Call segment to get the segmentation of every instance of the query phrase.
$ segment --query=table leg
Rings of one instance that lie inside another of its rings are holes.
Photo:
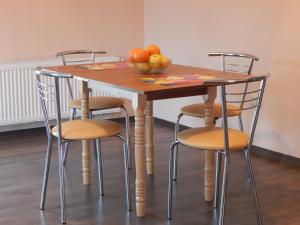
[[[83,180],[83,184],[85,185],[87,185],[91,184],[91,162],[89,141],[87,140],[83,140],[82,143],[82,164]],[[82,119],[88,119],[89,117],[89,94],[88,85],[86,81],[82,81],[82,98],[81,105],[82,115]]]
[[[153,174],[154,164],[154,154],[153,135],[153,102],[151,101],[147,101],[146,106],[146,167],[148,176]]]
[[[145,109],[145,104],[146,100],[144,95],[136,95],[132,102],[134,111],[135,119],[135,156],[136,178],[136,213],[138,217],[144,217],[146,214],[146,200],[145,177],[145,145],[144,141],[145,133],[145,125],[144,127],[145,119],[144,115]]]
[[[204,179],[204,184],[205,200],[208,201],[212,201],[213,197],[214,181],[214,155],[212,151],[205,151],[205,158]],[[205,110],[205,126],[208,127],[213,127],[214,125],[213,110],[213,105],[216,97],[217,89],[216,87],[211,87],[209,88],[208,89],[208,93],[206,97],[205,98],[205,102],[207,106]]]

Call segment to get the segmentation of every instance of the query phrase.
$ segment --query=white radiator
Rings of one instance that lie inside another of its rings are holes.
[[[39,66],[50,66],[61,65],[61,61],[57,58],[53,59],[30,61],[14,63],[1,63],[0,66],[0,131],[11,130],[13,129],[26,128],[25,124],[43,121],[43,116],[41,111],[37,94],[36,86],[33,74],[35,68]],[[70,113],[68,106],[69,96],[66,82],[62,82],[61,87],[61,95],[62,115],[65,117],[69,117]],[[81,87],[81,82],[73,78],[72,82],[74,94],[76,98],[80,97]],[[105,62],[118,60],[118,57],[101,57],[96,60]],[[55,117],[54,107],[51,107],[49,113],[51,118]],[[94,92],[93,95],[105,95],[104,93]]]

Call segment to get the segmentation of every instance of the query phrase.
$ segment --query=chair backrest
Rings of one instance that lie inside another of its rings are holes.
[[[227,104],[236,104],[241,105],[240,110],[244,111],[247,110],[253,110],[252,123],[249,132],[249,137],[248,148],[250,149],[252,145],[255,131],[260,110],[266,83],[269,74],[265,75],[251,77],[247,79],[243,80],[239,80],[221,81],[221,85],[222,113],[222,119],[224,132],[225,154],[229,155],[229,144],[228,133],[227,112],[231,110],[226,108]],[[254,84],[251,87],[251,91],[247,89],[247,92],[227,92],[227,86],[237,84],[242,84],[240,83],[250,84]],[[207,84],[217,81],[211,81],[213,82],[208,81]]]
[[[95,63],[96,55],[99,54],[106,54],[106,51],[98,50],[71,50],[69,51],[62,51],[57,53],[56,56],[57,57],[61,57],[63,65],[67,65],[83,63]]]
[[[61,135],[61,118],[60,95],[60,91],[59,80],[62,79],[67,79],[72,78],[72,75],[63,73],[59,73],[52,71],[46,70],[40,69],[42,68],[37,68],[35,72],[35,74],[37,89],[41,108],[44,118],[45,125],[48,137],[51,137],[51,131],[48,113],[51,102],[54,103],[55,107],[56,117],[56,123],[58,130],[58,138],[60,142],[62,140]]]
[[[86,63],[95,63],[96,57],[96,55],[101,54],[106,54],[106,51],[98,50],[72,50],[70,51],[62,51],[57,53],[56,56],[61,58],[63,65],[68,65]],[[74,99],[74,96],[71,84],[69,79],[67,79],[67,83],[71,99]]]
[[[212,52],[207,54],[210,56],[216,56],[221,58],[222,71],[227,72],[232,72],[243,73],[249,75],[252,73],[254,62],[259,60],[259,57],[258,57],[254,55],[244,53],[228,52]],[[248,89],[248,82],[244,83],[243,92],[247,93]],[[243,107],[244,102],[242,100],[241,103],[240,108],[244,108]],[[244,99],[246,98],[245,94],[244,93],[243,98]],[[243,131],[243,127],[241,124],[241,128]]]
[[[212,52],[207,54],[210,56],[217,56],[221,58],[221,62],[222,68],[223,71],[232,72],[236,72],[240,73],[251,74],[253,67],[254,62],[260,60],[257,56],[249,54],[244,53],[226,52]]]

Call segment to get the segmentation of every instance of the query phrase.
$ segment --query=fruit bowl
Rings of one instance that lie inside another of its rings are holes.
[[[168,61],[164,62],[163,64],[159,65],[152,64],[148,62],[144,63],[140,63],[134,62],[132,63],[134,67],[139,73],[146,74],[158,74],[163,72],[168,68],[172,61],[169,58]]]

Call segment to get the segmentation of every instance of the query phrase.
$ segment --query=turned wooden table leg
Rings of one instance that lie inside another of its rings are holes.
[[[205,158],[204,179],[204,184],[205,200],[208,201],[212,201],[213,197],[214,181],[214,155],[213,151],[205,151]],[[208,94],[205,98],[205,102],[207,106],[205,110],[205,126],[208,127],[212,127],[214,126],[213,107],[217,92],[217,88],[215,87],[211,87],[209,88],[208,89]]]
[[[91,162],[89,141],[87,140],[83,140],[82,143],[82,164],[83,180],[83,184],[85,185],[87,185],[91,184]],[[88,85],[86,81],[82,81],[82,98],[81,105],[82,115],[82,119],[88,119],[89,117],[89,94]]]
[[[145,143],[144,139],[145,135],[145,119],[144,115],[145,109],[145,100],[146,102],[145,96],[141,95],[136,95],[132,102],[134,111],[135,119],[135,138],[134,136],[135,144],[135,156],[136,178],[136,213],[138,217],[144,217],[146,214],[146,200],[145,177]]]
[[[147,101],[146,106],[146,167],[148,176],[153,174],[154,166],[154,154],[153,135],[153,102],[151,101]]]

